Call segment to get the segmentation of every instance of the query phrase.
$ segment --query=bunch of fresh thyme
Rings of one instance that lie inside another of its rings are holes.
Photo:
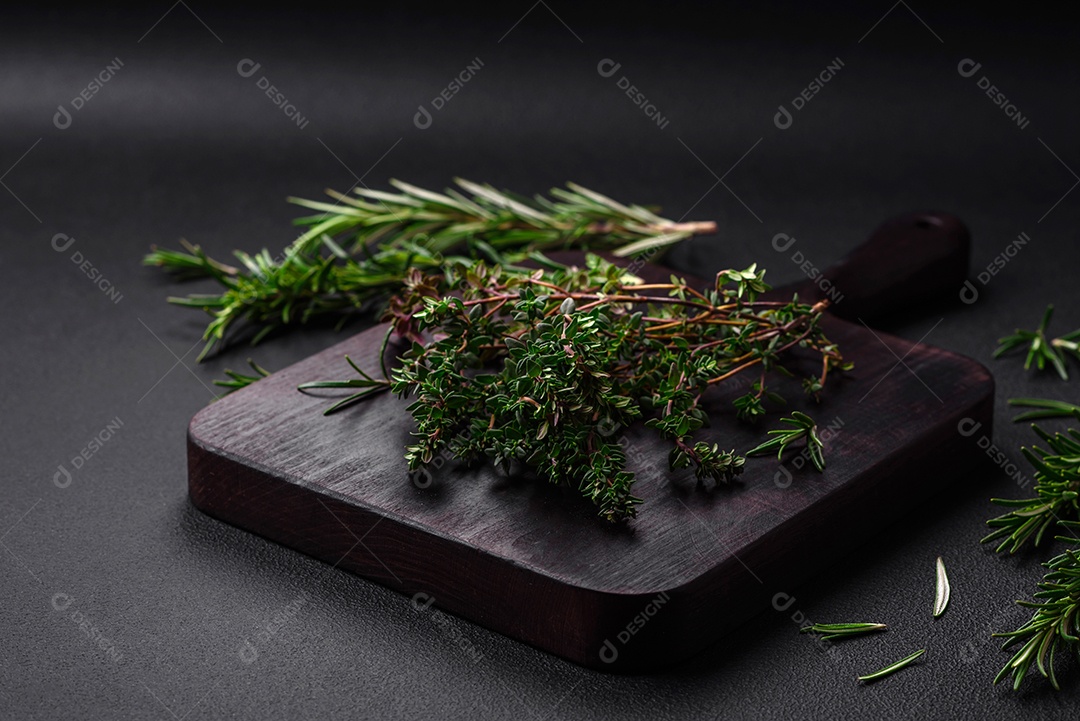
[[[360,389],[330,411],[384,390],[416,398],[408,408],[416,423],[415,442],[405,455],[412,469],[425,465],[445,449],[464,461],[486,460],[507,471],[520,464],[553,483],[573,485],[599,508],[599,515],[613,521],[634,516],[641,500],[630,492],[635,476],[627,470],[624,450],[607,429],[645,419],[645,425],[671,444],[669,462],[672,469],[693,468],[698,480],[728,481],[741,472],[744,458],[693,437],[710,420],[700,401],[707,390],[740,373],[751,372],[758,378],[748,393],[735,402],[736,415],[747,420],[762,416],[770,371],[785,371],[784,354],[799,348],[817,358],[820,371],[803,381],[808,394],[821,391],[831,370],[849,368],[817,324],[827,302],[759,301],[758,295],[768,289],[757,267],[719,272],[712,287],[699,291],[673,275],[668,283],[647,284],[599,256],[589,255],[584,269],[547,262],[547,268],[524,274],[480,261],[446,263],[442,274],[427,275],[414,268],[406,277],[404,290],[390,302],[391,329],[414,341],[392,372],[378,379],[353,365],[361,377],[343,381],[318,381],[301,386],[302,390],[331,387]],[[814,438],[812,420],[808,428],[800,421],[801,435]]]
[[[334,203],[289,198],[294,203],[318,212],[295,222],[307,229],[276,258],[265,249],[253,255],[236,251],[241,268],[214,260],[197,246],[184,243],[187,252],[157,249],[145,256],[144,264],[162,267],[184,278],[212,278],[223,287],[219,293],[170,298],[174,304],[205,310],[212,318],[204,333],[206,344],[198,360],[204,359],[214,348],[225,345],[233,329],[248,324],[254,331],[252,345],[279,328],[327,317],[342,320],[397,291],[414,268],[437,272],[445,263],[478,258],[507,267],[528,258],[533,252],[568,248],[606,250],[623,257],[651,255],[694,234],[715,232],[714,222],[675,222],[658,216],[649,208],[621,203],[573,183],[551,190],[551,198],[540,196],[530,199],[458,178],[456,188],[437,193],[398,181],[391,181],[398,193],[356,187],[352,196],[327,190]]]

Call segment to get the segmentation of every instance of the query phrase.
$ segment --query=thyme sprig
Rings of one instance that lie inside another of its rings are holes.
[[[1033,430],[1049,447],[1045,450],[1037,446],[1021,449],[1024,456],[1035,469],[1035,497],[1024,499],[1009,499],[993,498],[991,502],[1014,509],[1005,514],[987,521],[987,525],[995,529],[981,542],[1001,541],[996,550],[1000,552],[1007,548],[1013,554],[1031,540],[1034,546],[1040,545],[1046,532],[1057,520],[1076,520],[1080,513],[1080,431],[1071,428],[1053,435],[1032,424]],[[1074,417],[1080,420],[1080,411],[1074,411]]]
[[[611,430],[640,420],[670,444],[669,464],[672,469],[692,468],[698,481],[728,482],[742,471],[744,458],[694,437],[710,421],[701,401],[708,390],[742,373],[753,372],[758,378],[748,395],[760,398],[773,371],[782,370],[789,352],[799,349],[818,360],[811,386],[822,388],[830,371],[849,368],[817,323],[828,302],[762,301],[756,298],[769,287],[756,267],[718,272],[712,287],[700,290],[673,276],[668,283],[647,284],[598,256],[588,255],[583,269],[546,262],[546,268],[525,275],[480,261],[448,263],[440,276],[410,270],[403,291],[389,302],[390,327],[413,343],[386,379],[395,395],[416,399],[408,408],[416,424],[416,442],[405,450],[410,469],[422,467],[446,450],[464,461],[486,461],[507,472],[523,466],[552,483],[570,485],[597,506],[602,517],[614,521],[634,516],[641,500],[631,493],[634,475],[627,467],[625,450]],[[362,397],[388,387],[357,368]],[[345,381],[318,381],[305,387],[323,387]]]
[[[715,232],[715,222],[672,222],[644,206],[624,204],[573,183],[530,199],[458,178],[457,187],[438,193],[392,179],[396,192],[357,188],[349,195],[327,190],[334,203],[290,198],[291,202],[318,213],[294,221],[306,230],[276,258],[266,249],[254,254],[236,251],[237,266],[211,259],[200,247],[183,241],[184,251],[156,249],[144,257],[144,263],[174,272],[180,278],[210,278],[222,286],[221,292],[169,298],[173,304],[204,310],[212,318],[202,337],[207,341],[198,359],[227,344],[231,332],[245,325],[253,329],[252,345],[278,329],[327,317],[344,322],[350,314],[370,308],[401,288],[411,268],[434,272],[450,261],[483,258],[508,270],[537,251],[569,248],[607,250],[624,257],[652,255],[692,235]]]
[[[998,674],[994,683],[1011,674],[1014,689],[1018,689],[1033,663],[1043,677],[1048,678],[1055,689],[1060,689],[1054,667],[1055,654],[1061,648],[1072,648],[1080,659],[1080,638],[1077,633],[1077,625],[1080,614],[1080,551],[1067,549],[1043,565],[1049,569],[1034,596],[1035,601],[1017,601],[1019,605],[1034,610],[1031,619],[1015,631],[993,634],[1006,639],[1002,648],[1007,649],[1019,644],[1020,648]],[[1080,529],[1080,523],[1067,521],[1060,524],[1074,536],[1058,536],[1059,540],[1075,544],[1080,542],[1075,535]]]
[[[998,358],[1015,350],[1026,348],[1027,352],[1024,364],[1025,370],[1029,370],[1033,362],[1041,372],[1049,363],[1063,380],[1069,379],[1066,367],[1066,353],[1070,354],[1080,360],[1080,329],[1059,337],[1049,338],[1046,333],[1054,308],[1052,304],[1047,306],[1039,326],[1033,331],[1017,329],[1012,334],[999,339],[999,345],[992,357]]]

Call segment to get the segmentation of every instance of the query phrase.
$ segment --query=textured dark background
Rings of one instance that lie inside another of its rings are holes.
[[[789,613],[765,612],[724,643],[665,674],[626,678],[588,672],[471,624],[415,612],[404,597],[203,516],[186,499],[184,432],[188,419],[212,398],[210,380],[243,363],[245,348],[198,367],[193,362],[204,317],[163,303],[178,288],[138,261],[149,246],[187,238],[222,256],[232,249],[282,248],[293,236],[286,196],[316,197],[324,187],[383,186],[391,176],[436,187],[459,175],[532,194],[571,179],[621,199],[662,204],[668,216],[718,220],[719,236],[693,240],[668,256],[673,266],[702,273],[759,260],[775,282],[798,280],[801,271],[769,242],[782,231],[819,267],[834,261],[890,214],[936,207],[962,216],[974,233],[973,276],[1024,231],[1032,239],[968,305],[950,297],[928,313],[900,315],[887,329],[988,362],[999,381],[996,440],[1017,464],[1030,431],[1010,424],[1003,399],[1023,394],[1076,399],[1075,384],[1023,373],[1018,360],[990,361],[995,339],[1015,326],[1034,326],[1047,301],[1058,304],[1057,330],[1080,327],[1077,234],[1080,143],[1075,133],[1078,30],[1053,8],[953,9],[887,1],[802,8],[763,2],[739,11],[650,3],[597,13],[554,2],[393,12],[314,5],[276,14],[216,10],[207,3],[155,3],[123,10],[23,14],[6,10],[0,33],[0,358],[2,398],[0,525],[0,716],[26,718],[641,717],[1075,717],[1080,667],[1068,657],[1059,666],[1066,690],[1056,694],[1039,678],[1017,693],[989,682],[1005,658],[988,635],[1025,619],[1012,600],[1029,595],[1050,550],[1003,559],[978,545],[991,496],[1023,493],[1005,475],[974,468],[964,490],[943,495],[832,564],[830,572],[796,589]],[[895,630],[824,653],[796,631],[795,610],[814,620],[882,619]],[[332,343],[332,332],[313,330],[274,340],[255,355],[275,369]],[[844,67],[783,131],[772,117],[836,57]],[[411,118],[476,57],[484,67],[421,131]],[[52,117],[116,57],[124,65],[61,130]],[[935,556],[948,560],[955,600],[942,620],[929,619]],[[853,678],[923,646],[929,651],[917,668],[863,688]],[[62,489],[53,479],[108,424],[123,425]],[[670,122],[661,130],[615,86],[625,74]],[[985,74],[1031,122],[1021,130],[975,84]],[[300,130],[255,85],[263,75],[310,121]],[[70,260],[78,251],[123,295],[114,304]],[[79,630],[80,617],[115,644],[112,657]],[[983,64],[975,77],[961,78],[956,65],[967,57]],[[610,79],[596,72],[605,57],[622,64]],[[243,58],[262,64],[250,79],[236,72]],[[76,240],[61,253],[49,242],[60,232]],[[258,657],[246,664],[239,652],[257,638]]]

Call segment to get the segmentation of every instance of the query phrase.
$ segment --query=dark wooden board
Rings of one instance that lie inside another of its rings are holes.
[[[189,490],[193,503],[206,513],[376,581],[505,634],[584,665],[614,671],[643,671],[681,660],[719,639],[730,626],[767,607],[777,593],[791,593],[802,578],[841,557],[843,544],[854,543],[940,489],[951,473],[975,463],[980,450],[956,429],[964,417],[992,425],[993,380],[983,365],[948,352],[871,331],[862,323],[826,315],[823,327],[856,367],[812,405],[793,384],[784,395],[827,427],[826,472],[821,475],[790,457],[781,472],[774,458],[749,459],[740,483],[699,488],[690,474],[667,471],[665,447],[638,428],[618,429],[638,478],[633,491],[644,500],[637,519],[621,525],[606,524],[575,491],[521,478],[507,478],[487,468],[463,469],[450,459],[427,475],[408,474],[402,455],[412,427],[404,402],[385,393],[330,418],[322,415],[330,400],[297,393],[300,382],[351,375],[343,359],[347,353],[363,367],[376,368],[382,327],[363,332],[209,406],[193,418],[188,433]],[[970,243],[962,225],[947,216],[922,214],[892,221],[827,275],[845,295],[836,314],[861,319],[961,287]],[[729,401],[749,382],[735,380],[719,388],[713,401],[714,427],[702,437],[728,448],[747,449],[759,441],[765,430],[734,422]],[[819,295],[821,283],[808,283],[799,290],[804,298]],[[641,275],[668,272],[649,267]]]

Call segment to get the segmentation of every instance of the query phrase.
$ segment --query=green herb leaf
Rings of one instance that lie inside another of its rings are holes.
[[[908,656],[892,664],[872,673],[863,676],[859,676],[858,680],[864,682],[871,682],[888,676],[908,666],[925,653],[927,649],[921,649]]]
[[[1043,419],[1047,418],[1076,417],[1080,410],[1080,406],[1065,402],[1047,399],[1029,398],[1014,398],[1007,401],[1010,406],[1034,408],[1035,410],[1019,414],[1012,419],[1015,422]]]
[[[951,589],[942,558],[938,557],[936,561],[936,583],[935,598],[932,614],[934,618],[940,617],[945,611],[950,599]]]
[[[879,623],[856,623],[821,624],[817,623],[804,627],[799,630],[804,633],[815,633],[823,635],[823,640],[832,641],[885,630],[887,625]]]

